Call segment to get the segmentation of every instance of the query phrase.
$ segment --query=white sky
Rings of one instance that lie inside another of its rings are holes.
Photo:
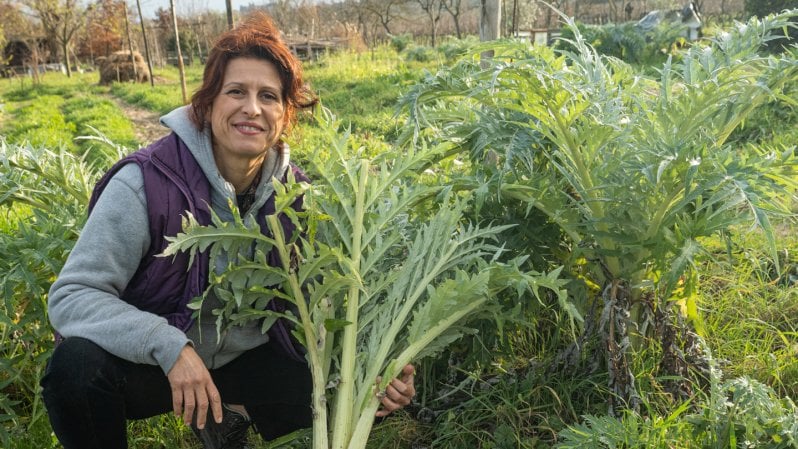
[[[198,12],[206,10],[225,11],[225,0],[174,0],[178,15],[194,12]],[[159,8],[169,9],[170,5],[169,0],[140,0],[143,14],[146,20],[154,17],[155,11]],[[238,10],[241,5],[248,5],[252,3],[260,4],[263,1],[249,0],[232,0],[232,6],[234,10]],[[136,8],[135,0],[128,0],[128,6],[132,9]]]

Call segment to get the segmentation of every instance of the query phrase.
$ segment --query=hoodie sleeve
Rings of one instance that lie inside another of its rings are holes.
[[[165,318],[140,310],[121,299],[121,295],[136,272],[140,261],[147,251],[150,241],[146,202],[141,171],[135,164],[128,164],[113,177],[99,198],[61,272],[50,290],[48,301],[49,318],[54,328],[64,337],[83,337],[93,342],[112,354],[135,363],[159,365],[166,374],[170,371],[182,349],[190,341],[182,331],[168,324]]]

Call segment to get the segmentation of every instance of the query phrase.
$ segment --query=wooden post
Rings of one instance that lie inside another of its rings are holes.
[[[149,72],[149,76],[151,87],[154,87],[154,76],[152,68],[152,61],[146,32],[144,20],[142,12],[140,0],[136,0],[140,21],[145,51],[148,67]]]
[[[127,2],[123,3],[124,7],[125,23],[125,28],[128,42],[130,61],[132,65],[134,77],[134,82],[138,83],[138,78],[137,69],[133,53],[132,40],[129,25],[129,19],[128,15]]]
[[[228,29],[232,29],[234,25],[233,19],[232,2],[231,0],[225,0],[228,25]]]
[[[180,76],[183,104],[187,104],[188,100],[187,99],[185,72],[180,44],[176,12],[174,0],[170,0],[170,5],[173,22],[177,55],[178,67]]]

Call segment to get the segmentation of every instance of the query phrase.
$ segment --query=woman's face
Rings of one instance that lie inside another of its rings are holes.
[[[230,60],[226,67],[221,89],[211,105],[210,120],[215,156],[230,162],[237,159],[253,160],[262,157],[279,139],[284,127],[283,120],[285,110],[282,95],[282,85],[276,66],[272,63],[262,59],[241,57]]]

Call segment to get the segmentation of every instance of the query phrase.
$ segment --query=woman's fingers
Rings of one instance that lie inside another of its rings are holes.
[[[207,369],[192,347],[188,344],[181,352],[177,360],[167,375],[172,390],[173,408],[176,415],[182,417],[185,424],[189,426],[196,415],[196,426],[201,429],[205,427],[209,407],[216,422],[221,422],[222,416],[221,397]]]
[[[383,417],[388,415],[394,411],[402,408],[410,404],[416,392],[414,382],[415,367],[409,364],[403,368],[399,378],[393,379],[383,392],[377,394],[383,407],[375,413],[377,417]]]

